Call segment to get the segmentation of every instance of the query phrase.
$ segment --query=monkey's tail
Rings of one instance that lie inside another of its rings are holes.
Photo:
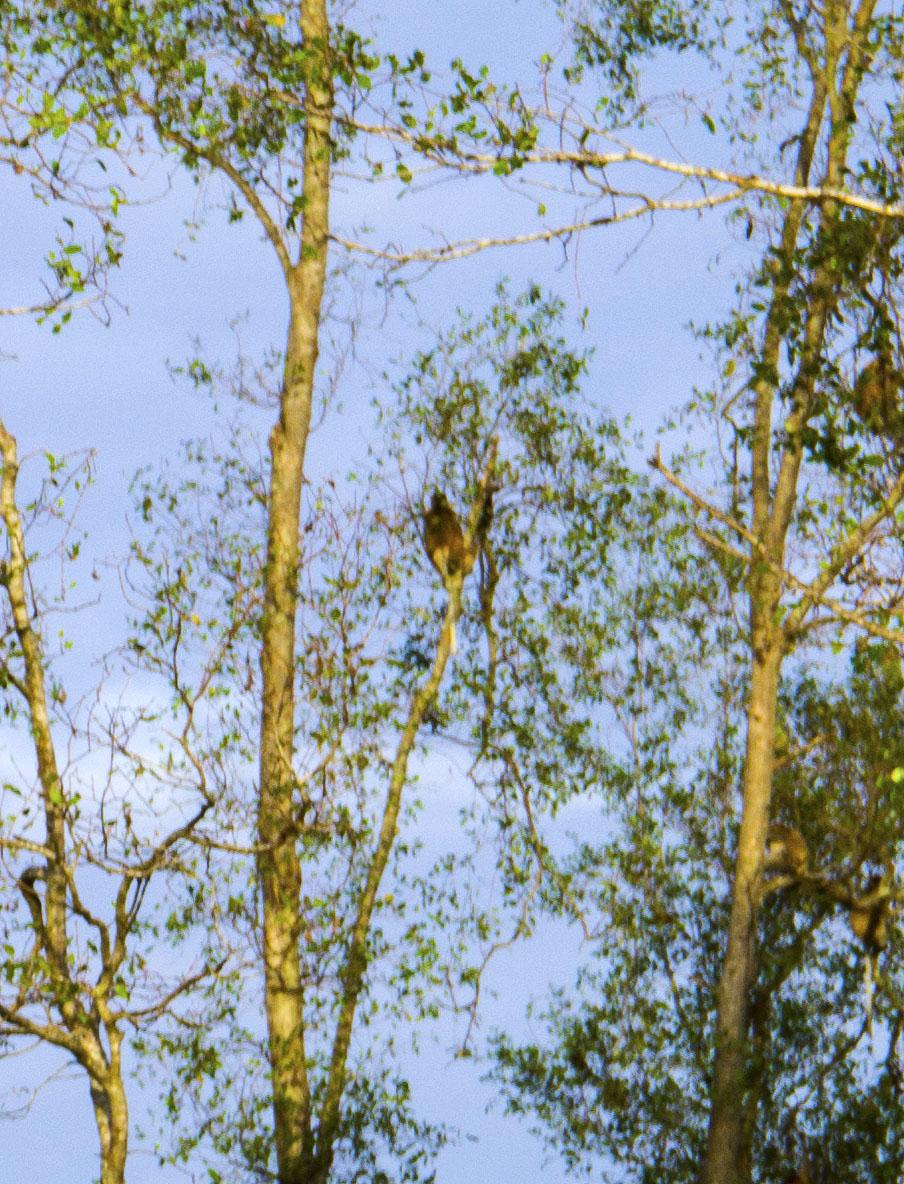
[[[458,650],[457,645],[457,634],[454,620],[451,624],[450,635],[450,652],[453,656],[457,654]]]
[[[873,1005],[878,965],[878,960],[874,954],[866,953],[864,957],[864,1008],[867,1034],[872,1034]]]

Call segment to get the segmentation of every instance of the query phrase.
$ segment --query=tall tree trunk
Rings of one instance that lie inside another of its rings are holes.
[[[304,1030],[304,991],[299,950],[301,873],[297,850],[298,816],[293,768],[294,738],[294,685],[300,510],[305,451],[310,426],[328,245],[332,98],[327,11],[323,0],[303,0],[302,11],[304,42],[311,55],[304,101],[305,122],[302,237],[297,262],[286,270],[290,309],[280,416],[270,435],[271,469],[261,658],[262,688],[258,829],[261,853],[257,859],[263,906],[264,989],[272,1079],[275,1141],[279,1184],[303,1184],[312,1152],[310,1087],[306,1068]]]
[[[91,1098],[98,1130],[101,1153],[101,1165],[100,1184],[124,1184],[128,1144],[128,1105],[118,1065],[115,1071],[108,1071],[99,1077],[89,1074]]]
[[[771,791],[776,703],[782,651],[774,642],[763,651],[755,651],[747,712],[746,765],[743,786],[743,811],[740,830],[726,954],[717,1000],[716,1052],[711,1089],[711,1106],[707,1153],[703,1180],[725,1184],[737,1180],[741,1147],[747,1053],[746,1043],[749,991],[751,984],[757,883],[764,850]]]
[[[758,882],[764,855],[771,797],[776,709],[782,661],[794,638],[781,623],[782,575],[787,535],[796,509],[803,448],[802,435],[814,405],[827,326],[838,301],[838,277],[833,268],[839,226],[836,208],[826,202],[821,212],[814,257],[821,261],[802,288],[809,297],[774,482],[772,478],[773,423],[796,252],[802,227],[803,206],[797,202],[786,214],[776,255],[775,279],[754,381],[754,415],[751,448],[752,501],[751,532],[756,541],[750,557],[749,590],[751,673],[747,704],[747,730],[741,818],[725,958],[717,995],[715,1050],[707,1143],[700,1177],[703,1184],[742,1184],[749,1147],[745,1148],[744,1124],[748,1066],[748,1026],[750,993],[753,984]],[[789,27],[799,46],[808,44],[806,60],[812,83],[810,104],[799,140],[795,182],[808,184],[817,144],[825,136],[825,184],[836,189],[844,185],[856,97],[863,78],[865,48],[876,0],[833,0],[825,6],[824,22],[818,29],[815,17],[798,19],[788,5]],[[820,32],[825,41],[816,49]]]

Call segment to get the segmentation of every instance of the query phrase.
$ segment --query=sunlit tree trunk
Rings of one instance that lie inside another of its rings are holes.
[[[773,645],[765,653],[755,654],[747,711],[746,765],[743,786],[743,812],[740,830],[726,955],[719,987],[717,1045],[711,1090],[711,1111],[705,1181],[734,1181],[740,1152],[747,1059],[747,1033],[748,999],[752,975],[757,880],[765,843],[771,788],[776,702],[781,651]]]
[[[805,207],[798,203],[790,207],[784,221],[773,271],[772,297],[753,383],[754,417],[751,450],[753,548],[748,578],[751,669],[746,713],[747,729],[741,817],[725,957],[717,997],[716,1041],[706,1150],[701,1172],[702,1184],[742,1184],[745,1175],[744,1120],[749,1057],[748,1040],[749,1003],[754,974],[758,880],[763,861],[770,810],[777,698],[783,657],[793,643],[793,633],[782,624],[782,576],[788,532],[795,513],[803,451],[802,433],[813,410],[827,325],[838,298],[838,278],[831,267],[837,247],[837,212],[829,202],[823,206],[816,235],[818,263],[804,284],[810,295],[795,372],[791,383],[780,449],[776,453],[773,432],[789,309],[788,302]],[[839,188],[844,182],[855,102],[862,75],[866,34],[876,0],[834,0],[826,6],[821,27],[815,17],[798,19],[789,6],[783,9],[799,47],[804,46],[812,86],[806,121],[800,132],[795,183],[808,184],[818,144],[825,143],[825,185]]]
[[[298,260],[286,269],[290,311],[279,418],[270,435],[271,461],[261,662],[262,690],[258,828],[262,851],[257,862],[263,902],[263,940],[265,1000],[272,1074],[275,1141],[280,1184],[300,1184],[307,1179],[312,1150],[310,1089],[305,1061],[304,999],[299,946],[301,933],[300,904],[301,873],[297,851],[298,816],[293,769],[294,733],[294,686],[300,511],[305,452],[311,418],[322,298],[327,264],[329,212],[332,96],[326,7],[322,0],[303,0],[302,20],[305,45],[312,53],[304,101],[305,126],[302,235]]]
[[[101,1167],[100,1184],[124,1184],[128,1143],[128,1109],[117,1057],[113,1072],[109,1070],[99,1078],[89,1075],[91,1083],[91,1096],[99,1137],[101,1152]]]

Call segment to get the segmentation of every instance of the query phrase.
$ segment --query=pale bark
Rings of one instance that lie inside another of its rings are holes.
[[[262,852],[257,861],[263,905],[264,989],[272,1076],[275,1143],[280,1184],[300,1184],[307,1179],[312,1150],[310,1089],[305,1059],[304,996],[300,957],[301,917],[301,872],[297,848],[297,808],[293,767],[295,699],[294,688],[300,511],[305,452],[310,427],[328,246],[332,99],[327,11],[323,0],[303,0],[302,21],[305,45],[320,50],[319,67],[313,64],[305,93],[303,221],[298,261],[290,263],[283,252],[290,307],[280,414],[270,436],[271,460],[261,657],[262,689],[258,829]]]
[[[91,1058],[92,1062],[99,1062],[105,1067],[97,1077],[89,1073],[91,1096],[101,1149],[101,1165],[100,1184],[124,1184],[128,1145],[128,1106],[121,1071],[119,1041],[114,1054],[108,1065],[98,1040]]]

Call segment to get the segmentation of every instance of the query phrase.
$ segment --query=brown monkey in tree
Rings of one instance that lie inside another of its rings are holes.
[[[851,929],[862,945],[867,956],[874,958],[887,947],[888,939],[887,929],[891,911],[891,900],[887,891],[882,891],[884,884],[884,876],[876,875],[871,878],[863,895],[852,902],[849,913],[849,921]]]
[[[473,556],[469,557],[465,549],[463,533],[457,516],[443,493],[435,489],[430,506],[424,514],[424,545],[431,562],[440,574],[447,589],[451,578],[461,571],[467,574],[473,566]],[[450,645],[452,654],[457,653],[457,641],[455,627],[453,622]]]
[[[470,568],[466,562],[463,532],[457,516],[443,493],[437,490],[433,494],[431,504],[424,516],[424,543],[429,558],[442,577],[445,585],[460,570],[465,570],[466,575]]]
[[[492,517],[493,507],[492,501],[495,488],[488,475],[483,484],[483,498],[477,522],[474,541],[470,548],[466,548],[462,528],[457,516],[442,491],[435,490],[429,507],[424,514],[424,545],[431,562],[443,578],[444,584],[448,591],[450,579],[461,572],[466,576],[472,571],[479,553],[483,550]],[[452,654],[457,652],[456,634],[453,624],[451,642]]]
[[[902,378],[889,353],[879,353],[861,371],[855,382],[852,393],[852,401],[857,414],[872,432],[899,440],[904,432],[904,417],[901,406]]]
[[[781,823],[774,823],[769,826],[767,833],[765,857],[765,869],[799,877],[807,874],[809,854],[806,842],[800,832],[794,827]]]

